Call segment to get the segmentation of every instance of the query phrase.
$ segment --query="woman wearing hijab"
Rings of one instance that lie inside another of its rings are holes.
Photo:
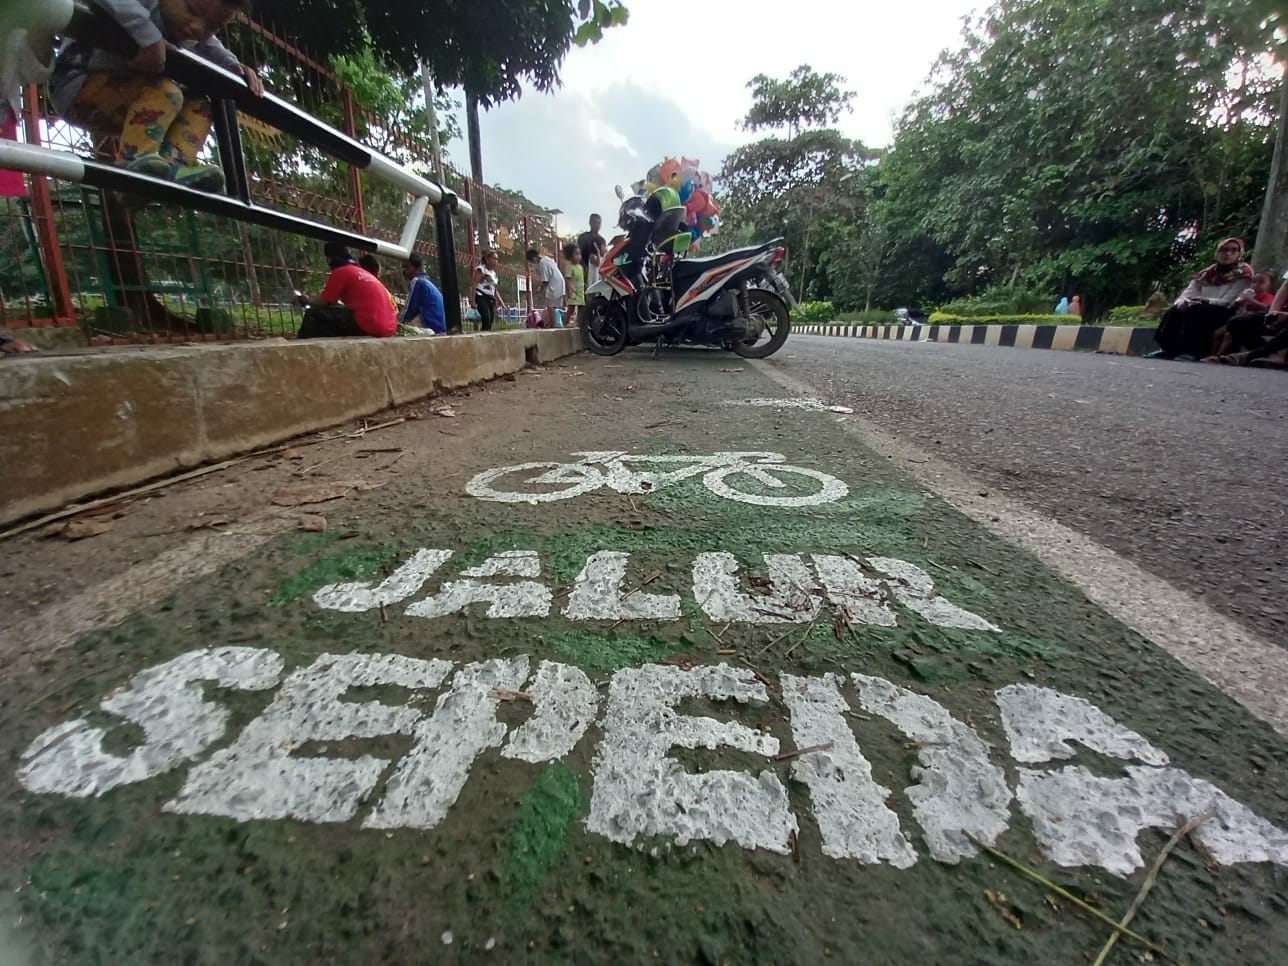
[[[1160,348],[1150,356],[1170,359],[1180,358],[1190,362],[1210,354],[1214,332],[1224,326],[1234,312],[1234,302],[1252,285],[1253,268],[1243,260],[1246,245],[1240,238],[1227,238],[1217,246],[1215,263],[1198,273],[1163,316],[1154,337]]]

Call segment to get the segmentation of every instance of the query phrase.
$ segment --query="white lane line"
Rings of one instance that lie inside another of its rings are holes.
[[[890,435],[860,415],[837,419],[841,426],[939,498],[983,528],[1031,554],[1078,589],[1109,614],[1181,662],[1283,735],[1288,737],[1288,651],[1265,640],[1172,585],[1084,535],[980,483],[956,467]],[[791,393],[805,397],[816,393],[809,386],[763,362],[746,361]],[[988,489],[989,497],[978,495]]]

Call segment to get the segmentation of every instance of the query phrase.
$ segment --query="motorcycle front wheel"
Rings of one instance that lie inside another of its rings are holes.
[[[732,343],[731,349],[741,357],[756,359],[768,357],[780,349],[789,335],[791,325],[787,306],[776,294],[760,289],[749,289],[746,294],[749,322],[754,330],[756,321],[763,326],[751,340]]]
[[[594,354],[602,356],[610,356],[620,353],[626,347],[628,331],[626,315],[620,303],[612,301],[602,296],[595,296],[586,304],[586,318],[580,327],[585,347]]]

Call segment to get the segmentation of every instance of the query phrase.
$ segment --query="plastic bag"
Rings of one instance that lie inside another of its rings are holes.
[[[469,307],[464,315],[464,320],[467,321],[476,322],[481,321],[481,316],[476,307]]]

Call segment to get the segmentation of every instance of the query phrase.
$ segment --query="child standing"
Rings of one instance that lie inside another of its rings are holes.
[[[52,105],[71,123],[87,128],[95,137],[118,134],[120,143],[116,161],[129,170],[173,181],[198,190],[219,191],[225,180],[217,167],[196,162],[212,125],[208,99],[188,96],[177,83],[163,76],[167,47],[181,47],[244,78],[252,93],[263,94],[263,85],[254,70],[242,64],[214,36],[240,10],[248,9],[249,0],[97,0],[96,4],[114,19],[137,45],[137,52],[130,59],[97,47],[91,40],[76,39],[63,44],[51,80]]]
[[[580,324],[585,302],[585,272],[581,260],[581,252],[576,242],[569,242],[563,246],[565,265],[563,270],[565,283],[568,312],[566,324],[571,327]]]

